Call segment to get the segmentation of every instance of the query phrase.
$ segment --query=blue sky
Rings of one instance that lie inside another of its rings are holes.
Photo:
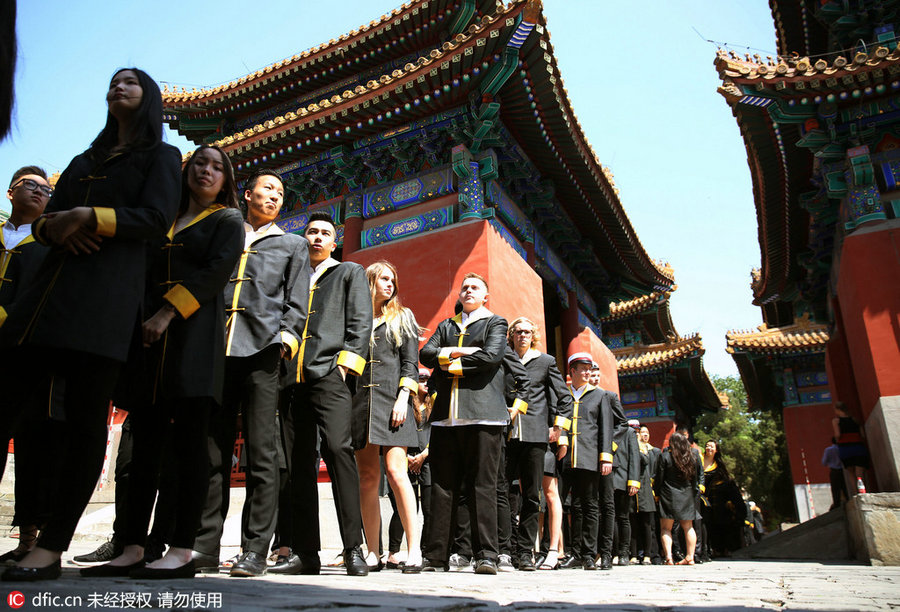
[[[648,254],[674,266],[678,288],[670,301],[678,333],[701,332],[706,349],[705,366],[711,374],[737,374],[734,363],[724,349],[727,329],[754,327],[761,322],[760,310],[751,304],[750,271],[760,259],[750,177],[739,129],[724,99],[715,91],[720,82],[713,65],[716,47],[704,38],[726,43],[734,50],[774,54],[774,25],[766,2],[707,0],[684,2],[653,0],[637,3],[602,0],[543,0],[555,55],[574,109],[601,162],[613,171],[622,203]],[[19,61],[16,79],[16,113],[13,134],[0,145],[0,177],[8,177],[21,165],[37,163],[50,172],[61,170],[93,140],[105,120],[104,96],[109,79],[117,67],[138,65],[160,82],[199,87],[229,81],[336,37],[401,5],[399,0],[343,0],[327,3],[304,0],[272,0],[254,5],[228,0],[167,4],[136,2],[33,0],[18,2]],[[194,147],[172,131],[167,140],[186,153]]]

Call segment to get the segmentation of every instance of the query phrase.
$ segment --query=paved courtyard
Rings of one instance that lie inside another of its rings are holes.
[[[720,561],[693,567],[638,566],[615,568],[610,572],[572,570],[502,573],[496,576],[480,576],[471,572],[404,575],[397,571],[384,571],[362,578],[347,577],[340,569],[324,568],[321,576],[234,578],[223,575],[165,582],[137,581],[126,579],[80,579],[75,566],[67,563],[61,580],[33,585],[3,583],[4,600],[14,591],[22,592],[25,611],[40,608],[99,610],[105,609],[260,610],[427,610],[552,610],[579,607],[606,610],[900,610],[900,569],[801,562]],[[65,558],[92,550],[97,542],[76,542]],[[336,551],[325,551],[321,557],[327,562]]]

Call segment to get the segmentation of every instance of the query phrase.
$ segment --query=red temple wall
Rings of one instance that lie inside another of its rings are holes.
[[[388,260],[398,268],[400,296],[404,304],[413,310],[420,325],[428,328],[424,335],[429,338],[443,318],[451,317],[464,273],[474,272],[485,277],[489,286],[488,309],[510,321],[520,315],[528,316],[544,329],[543,298],[541,279],[522,257],[484,220],[457,224],[445,229],[438,230],[354,252],[346,258],[366,266],[379,260]],[[545,351],[546,343],[542,339],[540,349]]]
[[[900,395],[900,349],[898,345],[900,334],[900,227],[895,226],[884,229],[861,230],[846,238],[843,244],[839,266],[837,289],[840,311],[863,416],[866,420],[880,397]]]
[[[803,465],[803,457],[805,453],[807,473],[811,484],[829,483],[829,469],[820,463],[825,448],[831,445],[832,431],[831,420],[834,413],[830,404],[786,406],[783,410],[784,428],[793,484],[805,485],[806,481]]]

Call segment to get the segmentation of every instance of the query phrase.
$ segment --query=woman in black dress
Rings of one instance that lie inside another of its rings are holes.
[[[401,305],[398,295],[396,268],[391,264],[382,260],[369,266],[366,273],[372,295],[375,318],[367,363],[353,398],[353,413],[367,415],[367,445],[356,453],[360,476],[360,502],[368,553],[367,562],[370,567],[381,568],[381,561],[378,556],[381,519],[378,492],[381,475],[379,455],[383,454],[389,484],[394,494],[407,540],[408,554],[403,573],[415,573],[421,570],[422,561],[419,530],[416,525],[416,505],[414,492],[408,477],[407,448],[418,446],[418,440],[412,398],[417,392],[419,328],[411,311]]]
[[[206,496],[209,475],[207,437],[210,413],[221,402],[224,376],[225,317],[224,290],[243,249],[243,219],[238,207],[234,174],[227,156],[217,147],[203,146],[196,150],[183,170],[181,199],[177,219],[165,237],[150,244],[150,267],[146,299],[146,313],[153,313],[142,325],[143,354],[128,365],[138,372],[137,396],[130,408],[134,445],[123,553],[107,564],[80,570],[83,576],[127,576],[164,579],[194,577],[194,566],[190,556]],[[144,546],[156,494],[165,438],[171,422],[172,448],[177,454],[177,498],[172,539],[166,555],[143,568]]]
[[[36,388],[30,382],[45,372],[53,377],[51,401],[60,402],[65,412],[68,443],[62,450],[48,447],[46,453],[62,452],[58,500],[34,550],[2,575],[4,580],[44,580],[59,577],[61,552],[67,549],[80,517],[89,500],[102,469],[107,435],[107,416],[118,375],[139,328],[145,285],[147,241],[161,238],[171,225],[177,213],[181,156],[175,147],[162,143],[162,102],[159,88],[145,72],[134,68],[119,70],[113,75],[106,94],[108,113],[106,125],[87,151],[75,157],[60,177],[44,215],[31,228],[36,240],[52,247],[33,282],[11,309],[0,333],[0,340],[5,346],[20,345],[27,352],[12,375],[22,389]],[[10,415],[2,416],[3,428]]]
[[[718,443],[710,439],[705,445],[703,459],[703,483],[708,504],[705,508],[703,519],[704,533],[709,536],[703,539],[707,556],[726,556],[741,547],[741,536],[744,523],[745,509],[743,499],[739,488],[729,473]]]
[[[699,490],[701,475],[701,465],[694,457],[689,443],[686,437],[676,432],[672,434],[667,452],[663,452],[657,466],[654,485],[660,504],[660,527],[666,565],[672,565],[672,530],[674,521],[678,521],[685,534],[686,556],[679,564],[694,565],[693,553],[696,546],[696,534],[693,527],[693,522],[696,517],[696,497]]]

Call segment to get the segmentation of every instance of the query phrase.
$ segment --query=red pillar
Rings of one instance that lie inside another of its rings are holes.
[[[873,467],[880,488],[884,491],[900,491],[900,281],[900,219],[865,226],[845,238],[838,262],[837,289],[840,316],[858,396]]]
[[[363,217],[354,216],[345,218],[342,250],[344,257],[359,250],[361,246],[361,234],[363,227]]]

